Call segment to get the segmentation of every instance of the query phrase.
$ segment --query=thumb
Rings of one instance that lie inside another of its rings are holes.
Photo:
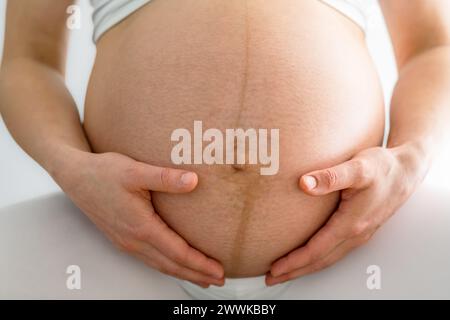
[[[363,188],[367,183],[368,177],[367,172],[361,160],[350,160],[348,161],[333,167],[308,173],[302,176],[299,181],[299,185],[302,190],[311,195],[322,195],[341,190],[351,188]]]
[[[136,166],[134,171],[129,178],[133,179],[136,185],[140,188],[153,191],[171,193],[184,193],[192,191],[198,185],[198,178],[195,173],[183,170],[154,166],[139,162]]]

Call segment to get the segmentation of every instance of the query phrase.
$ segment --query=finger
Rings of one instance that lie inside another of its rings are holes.
[[[341,244],[337,247],[330,253],[324,257],[320,259],[313,264],[308,265],[302,268],[297,269],[283,275],[276,277],[269,273],[266,276],[266,285],[271,286],[278,284],[319,271],[328,267],[340,260],[345,256],[354,248],[358,246],[358,242],[351,240],[347,240]]]
[[[118,235],[117,231],[111,230],[108,225],[97,221],[102,228],[112,235],[113,242],[125,251],[136,251],[135,241],[131,239],[150,244],[163,253],[169,258],[179,264],[186,267],[213,277],[217,279],[223,279],[224,275],[224,270],[221,264],[215,260],[208,257],[199,251],[190,246],[187,242],[174,231],[154,212],[152,207],[150,212],[146,202],[143,207],[135,211],[141,213],[141,215],[147,217],[147,222],[142,223],[137,227],[127,227],[127,231],[129,235],[126,240]]]
[[[152,166],[144,163],[138,162],[128,174],[129,174],[135,185],[146,190],[171,193],[183,193],[192,191],[196,186],[198,182],[198,178],[196,174],[188,171],[163,167]]]
[[[224,278],[219,279],[206,275],[205,274],[185,267],[171,260],[161,252],[160,252],[155,248],[145,245],[143,252],[144,252],[146,256],[152,259],[157,258],[159,263],[162,268],[166,270],[168,274],[178,278],[198,283],[206,283],[221,286],[224,284]]]
[[[217,279],[212,277],[190,269],[182,266],[173,261],[168,258],[163,254],[154,248],[147,246],[146,245],[140,253],[134,254],[136,255],[147,264],[163,273],[180,279],[189,281],[199,285],[199,286],[206,287],[212,284],[218,286],[224,286],[224,279]]]
[[[168,274],[163,271],[163,268],[158,265],[157,262],[155,262],[143,255],[138,253],[133,253],[132,255],[136,258],[140,260],[145,263],[145,264],[151,268],[156,270],[162,273],[166,274]],[[206,289],[207,288],[210,286],[208,283],[198,282],[191,281],[191,282],[196,284],[201,287]]]
[[[309,194],[318,196],[345,189],[352,188],[361,188],[367,185],[371,179],[370,169],[362,159],[354,159],[333,167],[322,170],[319,170],[311,172],[302,176],[299,181],[299,185],[302,190]]]
[[[224,283],[224,279],[219,279],[211,277],[196,271],[185,268],[171,261],[160,252],[144,243],[137,243],[136,241],[130,240],[126,242],[119,237],[106,225],[101,223],[98,219],[93,218],[94,223],[102,229],[109,240],[118,246],[120,250],[124,251],[144,261],[147,265],[164,273],[186,280],[190,281],[206,289],[211,284],[222,286]],[[164,271],[168,269],[168,273]]]
[[[142,255],[138,254],[133,254],[136,258],[142,261],[148,266],[151,268],[156,270],[162,273],[166,274],[168,274],[164,272],[163,268],[159,266],[156,262],[154,262],[146,257]],[[208,283],[191,281],[193,283],[205,289],[209,287],[211,285]]]
[[[190,246],[187,242],[168,226],[156,213],[151,216],[150,226],[147,233],[140,240],[148,241],[150,243],[157,249],[165,254],[169,258],[179,264],[186,267],[220,279],[224,278],[224,271],[222,265],[218,262],[208,257],[199,251]]]
[[[343,228],[335,217],[339,214],[338,210],[323,227],[302,247],[293,251],[286,256],[280,259],[273,264],[270,271],[273,277],[277,277],[295,270],[315,263],[328,254],[348,238],[347,234]]]

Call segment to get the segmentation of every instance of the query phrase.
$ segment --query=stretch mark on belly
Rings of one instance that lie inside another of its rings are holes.
[[[239,272],[238,268],[241,266],[242,249],[251,215],[257,194],[258,185],[260,178],[257,174],[243,171],[245,165],[233,165],[233,168],[240,174],[249,175],[243,178],[247,181],[244,186],[244,201],[236,234],[234,241],[233,251],[231,259],[231,269],[234,272]],[[236,128],[241,127],[241,118],[245,105],[248,85],[249,63],[250,30],[249,23],[248,4],[246,0],[244,1],[245,25],[245,46],[244,65],[242,81],[242,88],[239,100],[239,112],[237,118]],[[237,155],[237,143],[234,143],[235,155]]]
[[[250,35],[249,24],[248,9],[248,5],[247,1],[244,1],[245,27],[245,38],[244,43],[245,49],[243,65],[242,82],[242,89],[240,93],[239,100],[239,111],[237,119],[237,125],[239,126],[246,99],[248,82],[249,64],[249,49]]]
[[[233,251],[231,259],[231,270],[236,273],[240,272],[239,268],[242,267],[241,259],[242,257],[242,249],[244,246],[244,242],[246,239],[247,230],[250,220],[251,214],[253,210],[255,202],[260,191],[258,187],[260,182],[260,178],[257,173],[248,177],[247,183],[242,187],[246,189],[243,192],[244,200],[240,217],[239,225],[238,225],[234,242]]]
[[[245,51],[243,60],[242,83],[242,88],[240,92],[239,97],[238,105],[239,105],[236,123],[235,128],[241,127],[241,121],[242,115],[245,105],[247,94],[248,81],[249,71],[249,57],[250,35],[249,19],[248,8],[248,4],[246,0],[244,2],[245,35],[244,42],[244,47]],[[231,166],[238,171],[242,171],[245,167],[245,165],[235,163]],[[237,139],[235,139],[234,144],[234,154],[237,158]]]

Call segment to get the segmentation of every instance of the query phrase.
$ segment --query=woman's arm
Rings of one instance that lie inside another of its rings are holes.
[[[152,166],[115,153],[93,154],[82,128],[76,106],[64,83],[64,72],[67,36],[65,24],[67,6],[71,4],[72,0],[16,0],[8,1],[5,50],[0,76],[0,111],[9,130],[21,147],[48,171],[71,199],[112,241],[119,248],[137,257],[150,266],[172,276],[191,281],[206,288],[211,284],[223,285],[223,266],[192,247],[164,223],[152,206],[150,191],[181,193],[193,191],[197,183],[197,175],[185,171]]]
[[[428,169],[429,164],[437,150],[442,147],[443,138],[448,136],[448,128],[450,121],[450,0],[380,0],[393,43],[399,72],[399,79],[393,94],[390,119],[391,125],[388,143],[388,147],[407,146],[412,146],[410,156],[406,156],[405,161],[419,161],[425,164],[424,170]]]
[[[50,0],[41,0],[21,1],[8,1],[4,52],[0,74],[0,112],[10,132],[21,147],[53,176],[58,173],[73,150],[90,152],[90,148],[82,128],[76,106],[64,83],[64,73],[66,58],[67,28],[65,26],[67,6],[71,4],[73,0],[56,1]]]
[[[425,176],[435,152],[442,144],[444,133],[449,133],[450,110],[450,0],[380,0],[393,41],[400,75],[391,104],[391,128],[387,148],[370,148],[359,153],[350,160],[334,167],[311,172],[301,177],[299,185],[304,192],[313,196],[320,196],[337,191],[341,191],[341,200],[338,208],[323,227],[304,245],[275,262],[266,278],[267,285],[272,285],[318,271],[331,265],[342,258],[353,249],[366,243],[380,226],[405,202]]]

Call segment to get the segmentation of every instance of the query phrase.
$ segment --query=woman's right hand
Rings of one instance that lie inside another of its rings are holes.
[[[140,259],[150,266],[166,274],[182,279],[187,280],[205,288],[212,284],[221,286],[224,282],[224,270],[220,263],[208,257],[191,246],[165,223],[155,211],[151,201],[151,191],[175,193],[184,193],[192,191],[198,183],[198,179],[195,173],[174,169],[157,167],[136,161],[126,156],[115,153],[94,154],[86,152],[74,151],[67,157],[61,171],[54,175],[55,180],[72,200],[118,248]]]

